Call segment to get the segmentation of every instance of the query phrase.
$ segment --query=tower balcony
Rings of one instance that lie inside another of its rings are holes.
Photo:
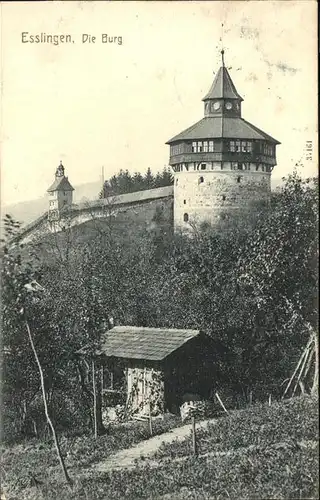
[[[183,164],[206,162],[229,162],[252,163],[261,163],[266,164],[272,166],[272,167],[276,165],[276,158],[273,156],[268,156],[254,153],[254,152],[249,153],[241,152],[212,152],[190,153],[183,153],[171,156],[170,156],[169,160],[169,164],[172,166]]]

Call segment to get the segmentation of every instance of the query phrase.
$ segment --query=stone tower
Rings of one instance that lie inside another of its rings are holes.
[[[48,214],[49,220],[60,220],[61,212],[66,209],[71,207],[74,188],[71,185],[68,179],[65,175],[65,171],[64,167],[60,161],[60,165],[57,167],[55,175],[55,180],[54,182],[47,191],[49,194],[49,212]]]
[[[214,224],[220,219],[231,216],[236,211],[249,209],[253,202],[268,200],[271,189],[271,173],[276,163],[276,146],[279,142],[264,132],[242,118],[241,109],[243,99],[238,93],[224,64],[224,51],[222,51],[222,64],[207,95],[203,98],[204,106],[204,118],[177,135],[166,143],[170,145],[170,164],[174,171],[174,228],[191,229],[193,224],[198,224],[207,221]]]

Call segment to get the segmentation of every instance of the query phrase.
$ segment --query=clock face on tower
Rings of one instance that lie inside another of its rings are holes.
[[[220,102],[215,102],[213,106],[214,110],[218,110],[220,107]]]
[[[231,102],[227,102],[225,106],[227,110],[228,108],[228,110],[232,109],[232,103]]]

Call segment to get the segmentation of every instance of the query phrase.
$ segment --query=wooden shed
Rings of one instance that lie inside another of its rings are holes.
[[[151,328],[128,326],[116,326],[102,335],[100,347],[97,353],[100,360],[100,365],[110,376],[103,384],[110,384],[110,392],[124,387],[126,406],[130,406],[133,412],[144,414],[148,413],[157,414],[167,411],[174,413],[178,412],[186,394],[195,394],[204,399],[208,398],[214,383],[215,375],[214,352],[212,339],[196,330],[178,329]]]

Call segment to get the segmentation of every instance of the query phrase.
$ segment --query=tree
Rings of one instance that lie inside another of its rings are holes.
[[[149,166],[144,177],[145,190],[146,189],[152,189],[154,186],[154,177],[151,171],[150,167]]]
[[[145,176],[138,172],[134,172],[133,177],[128,171],[120,170],[118,174],[114,175],[108,180],[104,181],[104,185],[99,195],[100,198],[106,198],[121,194],[140,191],[150,189],[172,185],[173,183],[173,176],[170,167],[164,167],[163,171],[157,173],[156,176],[153,175],[150,168],[148,168]]]
[[[317,305],[316,301],[318,248],[317,244],[318,210],[317,184],[315,180],[308,179],[304,182],[295,172],[287,181],[281,193],[274,198],[272,206],[266,218],[262,220],[246,246],[241,262],[241,273],[239,282],[249,290],[256,305],[266,318],[273,319],[273,328],[272,337],[276,336],[279,343],[282,337],[287,346],[287,352],[282,352],[289,368],[292,364],[292,357],[287,355],[293,347],[301,347],[304,336],[313,338],[315,358],[314,371],[313,392],[317,391],[318,381],[318,358]]]
[[[155,178],[155,184],[154,182],[155,187],[163,187],[168,186],[173,184],[173,176],[170,167],[163,167],[165,168],[161,171],[163,172],[158,172]]]
[[[13,327],[15,333],[25,328],[38,370],[40,378],[40,382],[45,415],[51,430],[58,458],[65,478],[68,484],[71,485],[72,481],[67,471],[61,451],[55,427],[49,412],[47,397],[46,383],[44,370],[35,343],[30,326],[30,319],[35,325],[38,318],[46,317],[46,306],[42,304],[42,300],[38,297],[34,297],[35,292],[44,291],[34,278],[34,272],[30,266],[24,267],[21,259],[21,255],[15,251],[16,249],[6,245],[3,250],[4,271],[2,277],[2,283],[5,293],[5,303],[3,309],[3,317],[4,329],[7,334],[5,337],[9,349],[14,343],[9,331]],[[5,222],[7,239],[13,236],[20,226],[11,219],[7,217]],[[9,360],[14,353],[11,351]],[[32,294],[31,300],[30,293]]]

